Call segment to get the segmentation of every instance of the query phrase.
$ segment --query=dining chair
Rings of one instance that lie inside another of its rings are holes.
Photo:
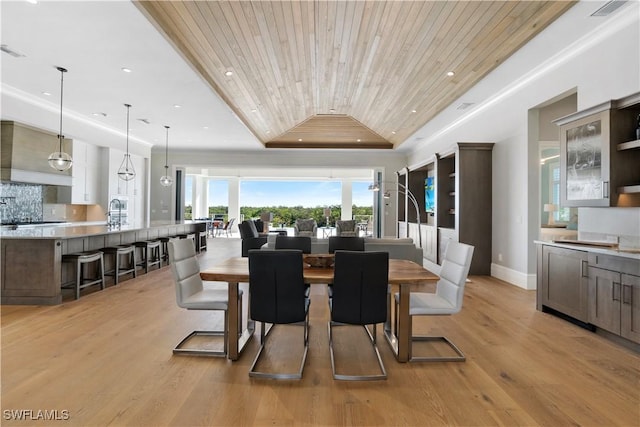
[[[410,361],[466,361],[465,355],[454,343],[444,336],[414,336],[412,332],[412,317],[417,316],[434,316],[451,315],[460,312],[463,302],[464,290],[472,259],[474,250],[473,246],[458,242],[450,241],[447,247],[439,275],[440,279],[437,283],[435,293],[410,292],[409,322],[408,329],[412,335],[409,356]],[[412,356],[412,345],[413,341],[444,341],[458,356],[442,356],[438,355],[428,356]],[[398,314],[399,293],[395,293],[395,313]],[[397,334],[397,315],[396,317],[396,336]]]
[[[309,306],[311,302],[305,296],[302,254],[300,250],[254,250],[249,250],[249,272],[250,312],[251,319],[260,322],[260,347],[249,371],[249,377],[280,379],[301,379],[308,351]],[[266,345],[268,336],[276,324],[301,324],[304,329],[303,335],[304,351],[298,371],[294,373],[282,373],[257,371],[256,367]],[[273,325],[266,332],[266,323]]]
[[[329,253],[333,253],[337,250],[364,251],[365,249],[365,243],[364,238],[359,237],[341,236],[329,236],[328,249]]]
[[[300,250],[305,254],[311,253],[311,238],[307,236],[289,236],[277,235],[275,242],[275,249],[296,249]]]
[[[387,317],[387,295],[389,263],[389,256],[387,252],[371,252],[343,251],[337,250],[335,254],[334,271],[333,296],[330,302],[331,312],[331,319],[328,324],[330,353],[333,378],[339,380],[379,380],[387,378],[387,374],[377,346],[377,324],[385,322]],[[366,332],[375,352],[381,374],[363,375],[337,374],[336,369],[333,341],[333,328],[346,325],[361,325]],[[367,325],[373,325],[373,333],[368,330]]]
[[[183,339],[172,351],[176,354],[183,354],[213,356],[223,356],[227,355],[228,331],[228,290],[226,284],[210,283],[204,283],[200,277],[200,268],[196,255],[193,241],[189,239],[176,239],[168,241],[169,258],[175,282],[177,306],[190,310],[211,310],[224,311],[224,325],[222,330],[210,330],[206,331],[198,330],[192,332]],[[183,347],[193,336],[222,336],[224,341],[223,351],[201,348]],[[238,291],[238,323],[242,325],[242,290]]]

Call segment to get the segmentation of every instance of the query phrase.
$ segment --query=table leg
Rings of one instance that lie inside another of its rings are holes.
[[[397,337],[393,331],[392,317],[393,315],[391,310],[395,291],[393,286],[389,286],[389,296],[387,304],[387,319],[384,325],[384,334],[396,357],[399,362],[407,362],[410,360],[411,346],[411,320],[409,314],[409,308],[410,284],[401,284],[399,287],[400,300],[396,317],[398,320],[398,325],[396,325],[397,333]]]
[[[397,339],[398,343],[398,350],[397,359],[401,362],[407,362],[410,360],[411,344],[411,319],[409,314],[410,298],[410,284],[400,284],[400,300],[398,306],[398,326],[397,324],[398,335]]]
[[[247,314],[247,328],[243,330],[243,325],[240,323],[243,316],[239,316],[238,305],[230,302],[238,300],[239,284],[236,282],[229,282],[228,285],[228,336],[227,357],[231,360],[237,360],[247,344],[253,336],[255,328],[255,322],[248,318],[248,309],[246,310]],[[248,306],[248,304],[242,304],[241,307]]]

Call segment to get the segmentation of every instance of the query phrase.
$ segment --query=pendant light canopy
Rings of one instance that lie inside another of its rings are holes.
[[[54,169],[61,171],[68,170],[72,165],[73,161],[71,156],[67,153],[63,151],[63,145],[64,137],[62,129],[63,113],[62,109],[63,105],[63,88],[64,74],[68,70],[61,67],[56,67],[61,73],[60,109],[60,127],[58,136],[59,142],[59,151],[54,152],[49,155],[48,160],[49,165]]]
[[[135,178],[135,170],[128,150],[129,146],[129,110],[131,106],[130,104],[124,104],[127,109],[126,139],[126,152],[124,156],[123,160],[118,171],[119,178],[125,181],[129,181]]]
[[[169,126],[165,125],[166,133],[166,137],[165,160],[165,174],[160,178],[160,182],[162,186],[168,187],[172,185],[173,181],[172,177],[169,175],[168,166],[168,142]]]

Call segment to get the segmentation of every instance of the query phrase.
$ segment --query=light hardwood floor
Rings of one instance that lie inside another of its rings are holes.
[[[247,373],[258,346],[256,339],[236,363],[224,359],[172,355],[172,348],[187,332],[220,324],[221,316],[204,312],[187,311],[177,307],[170,268],[164,268],[55,307],[1,306],[2,425],[143,426],[231,426],[254,425],[327,426],[350,425],[377,426],[387,425],[536,426],[640,426],[640,356],[583,329],[535,309],[535,294],[487,277],[476,277],[467,285],[463,310],[457,316],[414,320],[414,331],[447,334],[468,355],[465,363],[397,363],[378,329],[379,347],[388,372],[388,380],[371,382],[341,382],[332,380],[328,347],[326,291],[322,285],[312,286],[310,348],[302,381],[251,380]],[[209,251],[199,257],[203,268],[241,252],[239,239],[209,239]],[[301,344],[301,329],[280,329],[267,356],[283,355]],[[32,410],[34,418],[39,410],[68,411],[68,421],[11,420],[10,410]],[[337,344],[342,367],[351,367],[351,352],[366,355],[370,348],[358,346],[354,337]]]

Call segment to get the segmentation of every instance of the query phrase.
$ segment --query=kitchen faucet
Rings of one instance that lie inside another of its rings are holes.
[[[122,222],[122,203],[119,199],[115,198],[116,199],[112,199],[109,203],[108,221],[108,225],[109,227],[117,225],[119,230],[121,228]],[[118,222],[116,223],[111,220],[111,208],[114,203],[115,202],[117,203],[118,213]]]

